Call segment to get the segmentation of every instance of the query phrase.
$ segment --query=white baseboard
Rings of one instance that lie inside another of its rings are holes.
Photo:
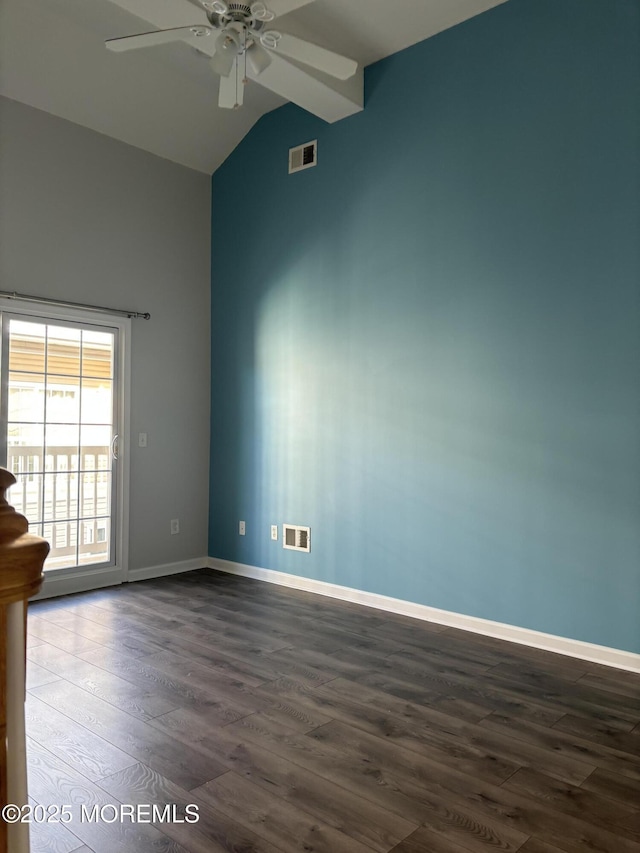
[[[588,661],[640,673],[640,654],[584,642],[471,616],[465,615],[390,597],[276,571],[209,557],[203,565],[216,570],[306,591],[351,602],[386,611],[465,630]]]
[[[78,592],[84,592],[96,589],[121,584],[123,572],[121,568],[107,567],[98,569],[86,569],[69,572],[62,570],[58,571],[54,570],[45,573],[45,579],[39,593],[29,600],[34,601],[71,594]]]
[[[132,582],[151,579],[166,576],[208,567],[209,557],[203,557],[183,561],[129,570],[128,574],[125,578],[121,568],[108,567],[97,569],[87,569],[69,571],[65,570],[45,572],[45,579],[41,591],[30,600],[34,601],[102,588],[121,584],[123,582]]]
[[[129,570],[127,579],[128,583],[182,573],[208,567],[210,558],[206,557],[177,562]]]

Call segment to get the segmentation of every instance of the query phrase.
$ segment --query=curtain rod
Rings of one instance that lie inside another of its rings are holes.
[[[57,300],[43,297],[37,297],[11,292],[0,291],[0,297],[61,307],[76,308],[101,313],[124,316],[131,318],[141,318],[147,320],[151,317],[150,313],[144,312],[129,311],[109,308],[68,301]]]

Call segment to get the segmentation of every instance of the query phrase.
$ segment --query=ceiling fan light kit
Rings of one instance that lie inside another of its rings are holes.
[[[255,44],[253,48],[247,55],[247,63],[252,72],[254,78],[258,76],[267,68],[268,68],[271,62],[271,58],[267,50],[266,50],[260,45]]]
[[[211,65],[214,71],[222,77],[227,77],[231,74],[236,58],[241,50],[241,45],[237,34],[230,30],[221,31],[216,40],[216,51],[211,60]]]
[[[273,56],[277,54],[282,74],[283,67],[287,78],[299,84],[311,78],[306,72],[287,60],[291,60],[339,80],[347,80],[355,74],[358,67],[357,62],[320,46],[274,29],[265,30],[265,25],[276,19],[277,13],[261,0],[252,4],[228,2],[224,0],[190,0],[205,12],[209,25],[191,25],[110,39],[105,42],[107,48],[117,52],[153,46],[186,39],[193,44],[195,39],[207,40],[207,47],[194,46],[211,56],[211,67],[220,77],[218,105],[223,108],[236,108],[243,103],[243,90],[248,78],[260,83],[260,76],[272,64]],[[287,0],[277,0],[281,15],[288,11]],[[288,99],[285,91],[279,92],[271,79],[267,87]],[[216,33],[217,37],[211,42],[207,37]]]

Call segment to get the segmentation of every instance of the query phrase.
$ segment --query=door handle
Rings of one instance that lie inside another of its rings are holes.
[[[111,451],[112,459],[117,461],[119,457],[119,434],[114,434],[111,444]]]

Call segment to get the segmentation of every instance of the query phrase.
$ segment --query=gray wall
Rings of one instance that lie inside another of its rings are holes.
[[[131,464],[129,566],[134,570],[206,555],[208,507],[209,399],[210,181],[209,177],[27,106],[0,97],[0,289],[81,302],[150,311],[151,321],[132,320],[132,353],[131,418],[132,438],[142,431],[148,432],[148,448],[140,449],[132,439]],[[169,519],[180,518],[181,534],[170,536]]]

